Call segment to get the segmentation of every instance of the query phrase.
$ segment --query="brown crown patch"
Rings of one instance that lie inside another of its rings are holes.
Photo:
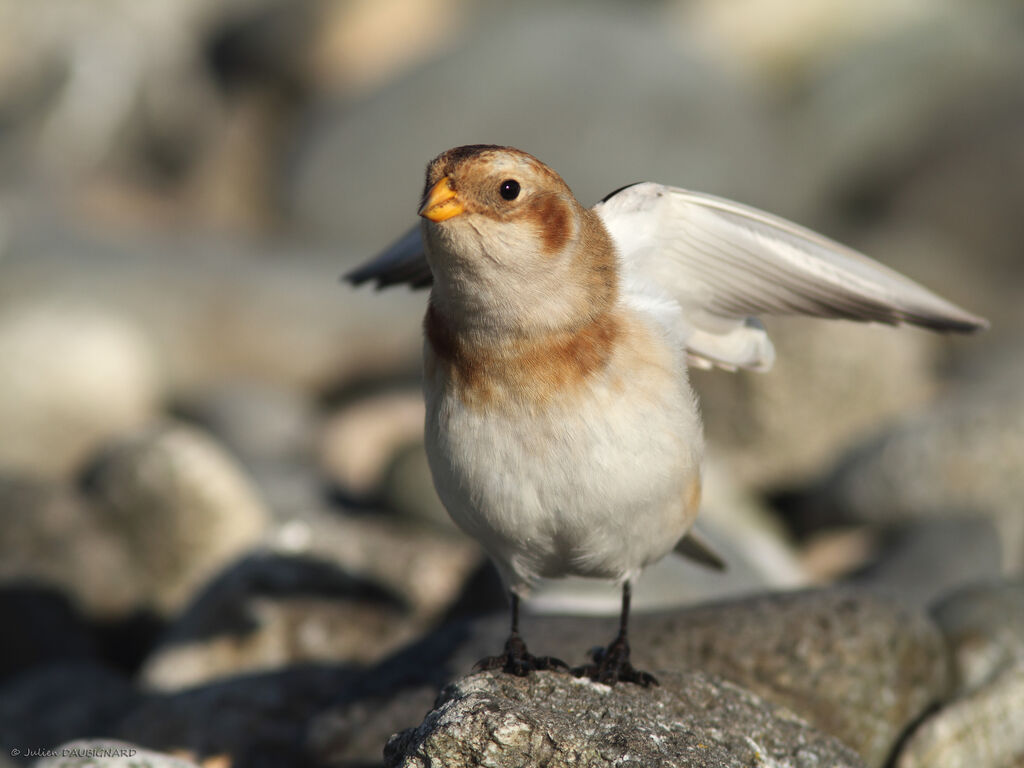
[[[468,343],[454,332],[441,313],[432,304],[428,309],[424,323],[426,337],[435,359],[430,363],[440,367],[467,407],[505,407],[546,405],[552,403],[560,393],[570,392],[606,368],[620,332],[620,322],[611,311],[605,311],[577,328],[551,332],[527,339],[518,338],[499,343],[485,345]]]

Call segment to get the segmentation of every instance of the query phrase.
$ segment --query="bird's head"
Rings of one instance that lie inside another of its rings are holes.
[[[469,331],[524,332],[562,328],[590,318],[597,303],[606,303],[614,293],[614,248],[598,217],[581,206],[560,176],[535,157],[514,148],[485,145],[454,147],[435,158],[427,168],[425,189],[419,213],[423,218],[427,259],[434,277],[432,303],[456,325]]]

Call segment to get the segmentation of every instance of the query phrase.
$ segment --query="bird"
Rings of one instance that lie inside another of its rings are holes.
[[[612,580],[622,587],[618,635],[571,672],[604,683],[658,684],[656,677],[631,665],[628,626],[632,584],[644,568],[676,550],[719,568],[722,561],[690,531],[700,507],[703,429],[697,401],[688,379],[689,367],[768,371],[775,353],[760,316],[795,315],[920,326],[934,331],[967,333],[988,327],[987,322],[857,251],[774,215],[718,197],[652,182],[625,185],[585,208],[558,174],[535,156],[511,147],[481,144],[450,148],[428,163],[417,225],[372,260],[344,276],[356,286],[374,280],[379,288],[402,283],[430,290],[423,326],[425,447],[436,491],[455,523],[481,544],[496,566],[510,597],[510,633],[502,653],[482,660],[476,667],[524,676],[533,671],[571,669],[558,658],[531,655],[519,631],[519,605],[539,578],[579,576]]]

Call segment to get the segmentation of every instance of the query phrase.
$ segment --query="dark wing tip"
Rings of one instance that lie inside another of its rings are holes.
[[[621,192],[644,182],[632,182],[634,183],[627,184],[620,187],[607,194],[599,200],[599,203],[603,203],[608,201],[608,200]]]

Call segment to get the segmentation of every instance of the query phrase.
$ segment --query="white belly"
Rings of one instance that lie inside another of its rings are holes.
[[[690,526],[696,513],[702,438],[698,414],[681,357],[669,349],[651,351],[649,343],[644,350],[625,348],[616,352],[608,368],[549,403],[533,407],[495,408],[467,405],[441,373],[425,378],[427,452],[437,491],[455,522],[485,547],[512,588],[523,593],[536,577],[585,576],[624,580],[668,553]]]

